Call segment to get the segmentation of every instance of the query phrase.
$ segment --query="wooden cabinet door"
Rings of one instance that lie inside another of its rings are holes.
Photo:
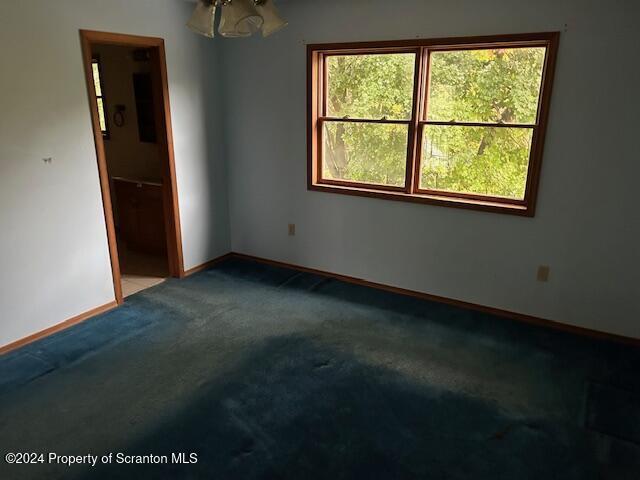
[[[122,240],[126,243],[128,248],[138,251],[162,254],[166,253],[166,240],[163,201],[163,193],[161,185],[118,179],[113,179],[117,207],[118,223]]]

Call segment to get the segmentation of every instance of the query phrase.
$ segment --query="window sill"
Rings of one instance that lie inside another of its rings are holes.
[[[349,186],[332,185],[317,183],[310,183],[307,190],[384,199],[398,201],[427,204],[466,209],[531,217],[534,217],[534,209],[532,205],[527,205],[508,203],[508,201],[503,202],[487,201],[455,197],[421,194],[409,194],[402,192],[379,190],[372,188],[360,188]]]

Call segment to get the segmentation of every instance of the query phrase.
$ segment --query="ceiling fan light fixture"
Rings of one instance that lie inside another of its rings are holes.
[[[260,30],[265,38],[289,24],[278,13],[273,0],[196,0],[196,6],[190,19],[187,23],[188,28],[197,33],[212,39],[215,34],[215,21],[216,9],[221,10],[218,32],[224,37],[231,38],[248,37]]]
[[[255,0],[255,8],[257,12],[263,19],[262,30],[262,35],[266,37],[278,31],[288,25],[288,24],[279,14],[273,0]]]
[[[222,36],[231,38],[244,37],[250,36],[262,28],[263,24],[263,18],[258,12],[254,0],[227,0],[222,3],[222,10],[219,28],[219,32]]]
[[[215,34],[215,27],[214,23],[215,19],[216,6],[215,1],[205,0],[199,0],[190,19],[186,25],[189,28],[196,33],[200,34],[209,38],[213,38]]]

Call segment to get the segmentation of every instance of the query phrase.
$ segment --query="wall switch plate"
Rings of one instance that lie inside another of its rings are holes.
[[[550,268],[551,267],[547,266],[542,265],[538,267],[537,276],[537,281],[542,282],[546,282],[549,280]]]
[[[295,236],[295,232],[296,228],[295,224],[289,224],[288,227],[288,235],[291,236]]]

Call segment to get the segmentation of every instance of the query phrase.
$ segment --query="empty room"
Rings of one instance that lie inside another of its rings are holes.
[[[636,480],[640,478],[640,236],[638,147],[640,4],[632,0],[56,0],[0,0],[0,477],[4,479],[491,479]]]

